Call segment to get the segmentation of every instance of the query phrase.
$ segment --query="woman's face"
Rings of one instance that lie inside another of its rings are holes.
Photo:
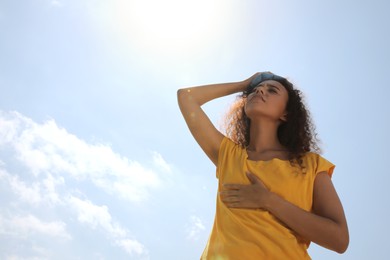
[[[280,83],[276,81],[272,80],[268,80],[261,83],[255,87],[252,93],[247,96],[247,100],[245,106],[245,112],[248,117],[252,120],[256,118],[266,118],[277,121],[281,120],[285,121],[286,111],[285,111],[288,99],[288,93],[284,86]]]

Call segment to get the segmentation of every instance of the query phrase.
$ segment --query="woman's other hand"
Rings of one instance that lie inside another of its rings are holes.
[[[244,184],[224,184],[221,192],[220,193],[220,198],[228,207],[233,208],[259,209],[267,210],[269,198],[271,193],[257,176],[251,173],[247,172],[247,176],[251,183],[250,185]]]

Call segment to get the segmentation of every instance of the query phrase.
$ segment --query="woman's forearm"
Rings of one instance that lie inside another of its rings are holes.
[[[236,93],[244,91],[247,87],[249,83],[246,81],[241,81],[239,82],[225,83],[217,84],[213,84],[201,86],[179,89],[178,92],[179,101],[186,102],[194,102],[198,105],[201,106],[207,102],[214,99]]]
[[[348,230],[346,226],[334,220],[317,215],[311,212],[308,212],[285,200],[276,194],[272,193],[270,196],[269,203],[267,210],[290,228],[301,236],[322,246],[342,254],[347,249],[349,241]]]

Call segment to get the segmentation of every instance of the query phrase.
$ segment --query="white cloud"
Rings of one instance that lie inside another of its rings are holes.
[[[187,232],[187,239],[192,240],[198,240],[199,238],[200,233],[205,230],[205,227],[200,218],[196,216],[192,215],[190,218],[189,223],[186,230]]]
[[[13,175],[9,173],[5,170],[0,168],[0,181],[4,181],[7,185],[21,201],[25,202],[29,204],[36,205],[43,203],[47,205],[50,204],[55,204],[60,202],[60,195],[56,191],[56,186],[64,183],[64,179],[61,177],[54,178],[52,175],[48,174],[46,178],[36,181],[30,182],[26,182],[22,181],[18,175]],[[0,163],[0,167],[3,167]]]
[[[95,205],[90,201],[86,200],[82,200],[78,198],[74,197],[69,197],[69,203],[76,211],[78,216],[78,220],[82,223],[87,225],[94,229],[96,228],[100,228],[107,232],[110,237],[114,240],[114,244],[124,249],[128,254],[133,255],[133,254],[147,256],[147,252],[145,248],[141,243],[136,240],[129,238],[128,231],[113,220],[109,212],[108,207],[104,205],[100,206]]]
[[[118,246],[122,247],[127,253],[131,255],[135,254],[140,255],[144,255],[147,256],[147,254],[145,255],[145,248],[142,244],[135,240],[127,239],[121,239],[123,240],[119,240],[116,242]]]
[[[160,168],[163,171],[167,173],[171,173],[172,171],[171,166],[163,159],[162,155],[157,152],[153,152],[153,161],[156,167]]]
[[[5,234],[9,234],[21,238],[28,237],[32,234],[36,234],[36,233],[55,238],[66,239],[71,239],[71,237],[66,230],[66,224],[61,221],[55,221],[45,222],[30,214],[24,216],[15,216],[8,218],[6,218],[0,215],[0,233]]]
[[[100,206],[95,205],[90,201],[86,200],[82,200],[76,197],[69,197],[69,203],[76,211],[78,216],[78,220],[82,223],[86,224],[91,227],[95,229],[95,228],[99,227],[103,229],[113,237],[124,237],[127,235],[127,231],[116,224],[112,221],[112,217],[108,211],[108,207],[104,205]]]
[[[0,210],[0,234],[25,241],[30,247],[30,252],[42,259],[53,253],[50,249],[44,249],[43,245],[31,241],[44,241],[48,238],[54,238],[71,241],[72,236],[68,232],[66,227],[73,214],[82,225],[89,228],[92,232],[103,231],[112,244],[120,248],[129,255],[138,259],[149,259],[148,250],[143,244],[132,237],[129,230],[115,220],[107,205],[95,205],[92,193],[97,192],[102,192],[113,199],[119,199],[138,204],[148,199],[151,192],[166,186],[172,169],[159,153],[153,152],[150,168],[136,161],[131,160],[114,152],[110,146],[105,144],[90,144],[58,126],[54,120],[49,120],[43,123],[38,123],[16,112],[5,112],[0,110],[0,156],[4,155],[0,161],[0,187],[4,187],[4,198],[0,205],[5,210]],[[0,256],[15,259],[21,258],[18,251],[9,249]],[[33,212],[47,212],[52,217],[45,220],[39,219]],[[58,212],[65,214],[61,220],[53,218],[58,216]],[[42,248],[42,251],[31,251],[31,247]],[[4,218],[4,212],[9,216]]]
[[[20,199],[29,203],[34,204],[39,204],[42,200],[40,189],[40,184],[37,182],[27,185],[22,181],[20,180],[18,176],[14,176],[7,174],[7,178],[11,188],[14,192],[14,193],[18,195]]]
[[[69,133],[63,128],[58,127],[53,119],[42,124],[38,124],[16,112],[12,112],[8,113],[0,111],[0,147],[8,145],[14,149],[16,156],[31,172],[36,177],[43,175],[50,176],[46,183],[46,188],[52,191],[53,199],[55,199],[54,189],[55,185],[50,184],[50,180],[56,180],[52,174],[63,175],[79,181],[89,181],[109,194],[134,202],[138,202],[148,199],[150,190],[162,186],[162,181],[158,174],[152,170],[148,169],[137,162],[133,161],[114,152],[108,145],[98,144],[90,144]],[[160,165],[162,171],[169,171],[170,169],[168,165],[157,152],[154,155],[154,161]]]

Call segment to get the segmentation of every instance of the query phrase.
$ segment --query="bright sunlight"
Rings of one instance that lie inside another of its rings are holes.
[[[206,48],[212,47],[222,40],[228,23],[232,7],[223,0],[129,0],[131,1],[121,0],[121,4],[117,7],[120,14],[120,26],[132,44],[136,44],[137,49],[156,55],[167,55],[172,58],[176,58],[180,56],[190,57]]]

